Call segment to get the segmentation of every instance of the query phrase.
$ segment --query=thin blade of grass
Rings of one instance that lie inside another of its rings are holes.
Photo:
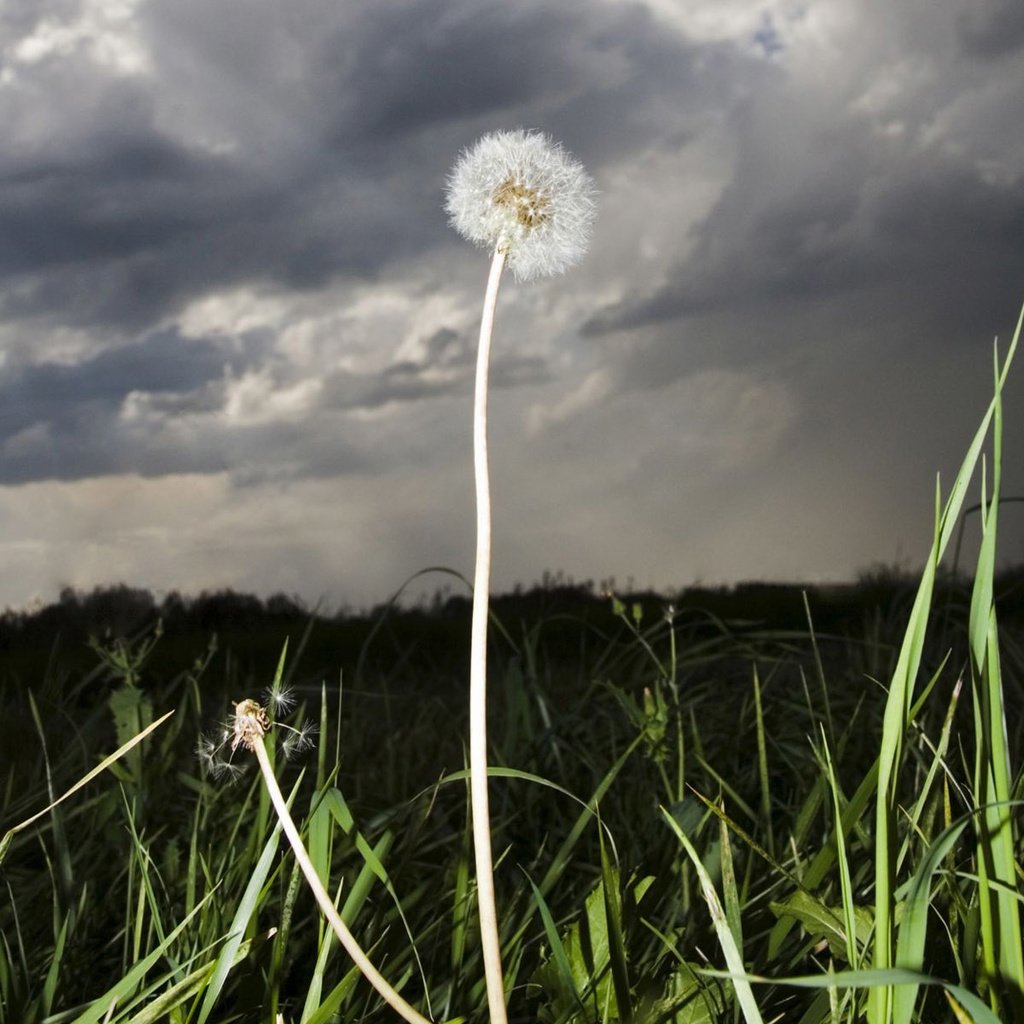
[[[602,832],[598,831],[603,885],[602,891],[607,931],[609,961],[619,1020],[624,1024],[632,1024],[633,1020],[631,987],[622,926],[622,912],[618,872],[614,869],[608,856]]]
[[[110,1024],[164,1024],[175,1009],[182,1006],[206,984],[216,967],[216,961],[211,961],[194,970],[151,1001],[141,1010],[131,1016],[118,1016]],[[242,943],[236,952],[235,960],[236,964],[245,959],[254,948],[274,936],[276,929],[271,930]]]
[[[729,927],[724,910],[708,874],[695,848],[664,806],[661,813],[681,843],[694,866],[700,881],[703,895],[712,917],[712,922],[730,970],[729,975],[744,1017],[748,1024],[764,1024],[745,973],[741,952],[738,948]]]
[[[165,941],[139,962],[122,978],[88,1006],[79,1016],[75,1017],[71,1024],[98,1024],[102,1020],[109,1020],[113,1008],[135,990],[147,973],[163,954],[166,948],[172,944],[214,895],[215,890],[211,890],[197,905],[168,935]]]
[[[1017,868],[1011,812],[1007,804],[1012,795],[996,612],[993,595],[1002,457],[1002,410],[998,356],[994,352],[995,404],[993,428],[992,493],[990,503],[981,502],[982,536],[970,608],[969,637],[975,675],[981,689],[976,738],[977,761],[975,786],[978,804],[984,808],[978,842],[978,874],[1012,887],[1017,881]],[[1024,1016],[1024,955],[1017,897],[983,883],[978,895],[982,914],[982,952],[986,969],[995,982],[995,996],[1016,1017]]]
[[[836,827],[835,832],[837,844],[836,857],[840,878],[840,889],[843,911],[843,920],[848,953],[847,960],[854,969],[860,965],[861,953],[858,943],[853,887],[843,830]],[[836,777],[827,736],[823,727],[821,733],[828,781],[833,800],[833,807],[836,821],[841,821],[842,809],[838,783]]]
[[[140,742],[150,733],[157,728],[174,713],[173,708],[149,726],[102,760],[98,765],[65,791],[62,795],[34,815],[9,829],[0,840],[0,862],[1,864],[16,834],[28,827],[85,786]]]
[[[253,869],[230,926],[227,939],[218,957],[215,969],[206,989],[196,1024],[206,1024],[222,991],[228,974],[236,962],[235,956],[243,940],[245,931],[257,910],[261,893],[271,870],[278,849],[282,826],[278,822],[274,826]],[[289,806],[294,799],[301,781],[301,774],[289,798]]]
[[[908,892],[903,904],[903,914],[899,929],[896,948],[896,966],[914,972],[922,972],[931,892],[931,880],[943,860],[952,848],[972,817],[968,815],[952,826],[944,830],[932,845],[912,878]],[[919,986],[912,983],[896,988],[893,999],[893,1021],[897,1024],[910,1024]]]
[[[1024,317],[1023,307],[1016,332],[1001,371],[996,376],[995,394],[974,436],[957,474],[945,506],[939,514],[941,502],[936,483],[936,521],[932,548],[922,576],[891,681],[885,708],[879,758],[878,798],[876,804],[875,847],[875,934],[873,964],[876,969],[886,969],[893,965],[893,915],[892,900],[895,887],[895,820],[899,771],[903,758],[903,740],[907,728],[915,683],[922,655],[936,573],[961,511],[966,493],[999,401],[1000,392],[1014,355]],[[892,1001],[892,989],[882,986],[872,990],[869,1006],[869,1021],[873,1024],[889,1024]]]
[[[730,979],[734,982],[739,978],[749,984],[785,985],[812,989],[845,988],[891,988],[902,985],[939,986],[954,997],[971,1015],[975,1024],[1004,1024],[977,996],[960,986],[945,980],[900,968],[891,968],[883,970],[875,969],[855,970],[817,975],[774,978],[751,974],[736,975],[730,972],[701,968],[698,973],[705,976]]]

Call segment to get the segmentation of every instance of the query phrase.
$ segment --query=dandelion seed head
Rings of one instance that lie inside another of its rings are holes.
[[[251,699],[246,699],[240,702],[233,702],[235,709],[233,728],[233,738],[231,748],[233,754],[240,744],[245,746],[249,751],[254,751],[257,742],[261,740],[270,726],[270,722],[266,709],[255,700]]]
[[[447,180],[446,209],[453,227],[475,245],[505,252],[508,265],[519,282],[559,274],[578,262],[585,253],[596,210],[593,181],[580,163],[544,133],[518,130],[488,133],[461,154]]]

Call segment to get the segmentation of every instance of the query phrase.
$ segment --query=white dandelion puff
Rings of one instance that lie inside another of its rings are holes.
[[[543,132],[516,130],[488,133],[461,154],[448,179],[446,209],[453,227],[472,243],[493,251],[503,251],[508,265],[518,281],[526,281],[561,273],[578,262],[586,251],[596,210],[594,182],[580,163]]]
[[[491,560],[491,511],[487,442],[487,410],[490,351],[500,278],[506,263],[520,282],[560,273],[579,261],[585,253],[595,213],[594,184],[587,171],[558,144],[542,133],[517,130],[489,133],[460,155],[447,180],[446,209],[452,226],[471,242],[493,252],[481,319],[474,393],[473,440],[477,519],[477,541],[471,625],[469,707],[471,812],[481,945],[491,1024],[507,1024],[491,843],[487,773],[487,633]]]

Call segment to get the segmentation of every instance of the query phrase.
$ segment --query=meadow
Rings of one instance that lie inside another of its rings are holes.
[[[930,552],[916,575],[875,571],[853,588],[756,587],[665,595],[604,595],[561,581],[490,602],[490,502],[486,431],[488,357],[499,283],[506,262],[519,282],[560,272],[582,257],[594,213],[593,184],[580,165],[542,135],[518,131],[487,135],[461,156],[449,180],[448,212],[461,234],[492,253],[478,349],[473,425],[478,551],[471,593],[410,610],[393,601],[365,617],[325,619],[280,596],[265,602],[228,594],[154,601],[126,587],[91,595],[64,593],[57,607],[1,620],[0,775],[4,798],[0,837],[0,1024],[194,1024],[409,1021],[536,1024],[650,1024],[1024,1021],[1024,951],[1021,939],[1021,715],[1021,570],[996,575],[1002,456],[1002,388],[1021,330],[994,369],[994,394],[955,478],[937,489]],[[945,572],[977,476],[982,538],[968,578]]]
[[[874,991],[912,992],[888,1011],[892,1020],[1016,1020],[1021,989],[1004,962],[1003,932],[1019,905],[1018,804],[991,806],[996,774],[978,770],[1003,739],[1011,800],[1021,799],[1021,718],[1008,713],[1003,738],[985,730],[993,695],[973,666],[979,599],[975,580],[935,572],[926,613],[917,574],[877,568],[850,586],[823,588],[761,584],[615,597],[559,577],[492,601],[491,674],[492,820],[509,1020],[528,1022],[854,1021],[864,1019]],[[286,643],[281,680],[300,699],[286,722],[318,724],[315,747],[288,760],[272,729],[267,743],[315,864],[364,948],[406,999],[436,1021],[488,1019],[475,920],[467,782],[465,684],[470,606],[453,578],[451,590],[422,608],[390,603],[363,614],[322,616],[280,595],[267,601],[229,593],[163,600],[123,587],[81,595],[67,590],[55,606],[1,620],[3,831],[31,817],[167,711],[175,713],[70,797],[10,836],[1,868],[6,896],[0,904],[0,1019],[6,1022],[378,1021],[397,1019],[355,970],[313,903],[285,843],[251,754],[237,750],[238,771],[216,779],[202,771],[196,742],[229,717],[232,703],[269,686]],[[1024,570],[991,574],[989,609],[998,609],[1002,702],[1021,708]],[[906,666],[908,638],[920,641],[888,797],[893,814],[880,825],[877,811],[887,715]],[[890,829],[895,953],[891,969],[873,969],[880,828]],[[1007,836],[1015,877],[1000,876],[999,837]]]

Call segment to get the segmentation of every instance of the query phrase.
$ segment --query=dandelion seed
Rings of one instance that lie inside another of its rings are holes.
[[[209,772],[213,779],[219,781],[225,781],[229,784],[232,784],[239,780],[245,772],[244,766],[236,762],[225,759],[221,759],[213,763]]]
[[[476,245],[505,253],[508,265],[519,282],[562,273],[584,256],[596,210],[593,181],[580,163],[574,160],[561,146],[540,132],[516,130],[490,133],[462,153],[448,178],[446,208],[453,228]]]
[[[269,709],[273,710],[275,719],[289,712],[295,707],[296,701],[293,688],[289,687],[279,688],[269,687],[265,692],[265,703]]]
[[[278,723],[273,723],[288,730],[289,734],[282,745],[283,752],[287,758],[310,749],[314,746],[314,738],[318,728],[311,722],[307,721],[298,729]]]

